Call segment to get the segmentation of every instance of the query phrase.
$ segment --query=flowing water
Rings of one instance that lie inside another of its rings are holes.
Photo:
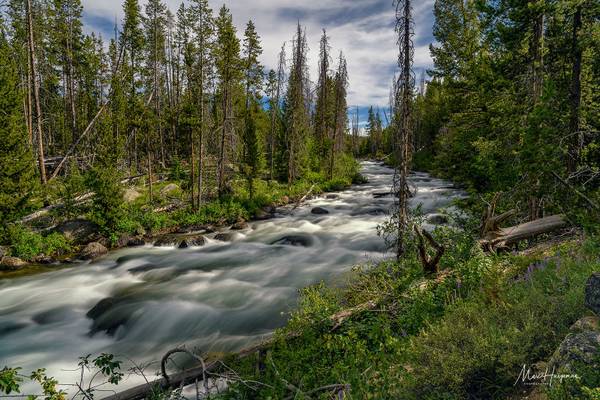
[[[345,191],[316,198],[294,210],[282,208],[275,219],[250,223],[250,228],[234,233],[232,242],[219,242],[208,235],[206,246],[182,249],[147,246],[116,251],[98,261],[27,277],[0,281],[0,366],[21,366],[26,372],[43,366],[62,382],[75,382],[78,373],[72,371],[80,356],[105,352],[142,362],[159,359],[166,350],[185,343],[189,348],[197,348],[204,352],[237,350],[263,338],[286,321],[288,312],[296,306],[299,288],[324,280],[330,284],[342,284],[344,273],[357,263],[384,257],[385,244],[377,234],[377,226],[386,220],[393,198],[379,195],[390,191],[393,170],[375,162],[364,162],[362,172],[369,180],[368,184],[354,186]],[[463,194],[447,182],[417,172],[410,178],[418,190],[410,205],[420,205],[432,222],[440,222],[437,212]],[[330,213],[317,216],[310,211],[315,207],[325,208]]]

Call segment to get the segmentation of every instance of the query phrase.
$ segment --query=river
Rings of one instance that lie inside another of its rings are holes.
[[[377,226],[384,222],[393,200],[391,196],[375,197],[374,193],[389,192],[394,171],[376,162],[363,162],[362,172],[370,182],[354,186],[347,190],[315,198],[290,213],[291,208],[282,208],[275,219],[250,223],[249,229],[235,232],[233,242],[219,242],[208,235],[205,246],[181,249],[146,246],[115,251],[100,260],[27,277],[0,280],[0,366],[21,366],[26,373],[42,366],[62,382],[76,382],[78,373],[73,371],[80,356],[105,352],[143,362],[158,359],[167,350],[183,343],[204,353],[236,350],[260,340],[285,323],[289,312],[297,305],[298,289],[323,280],[330,284],[343,284],[344,275],[354,264],[386,257],[384,241],[377,236]],[[463,195],[448,182],[420,173],[411,175],[411,183],[419,189],[411,201],[412,207],[421,204],[422,212],[432,218],[441,208],[449,206],[452,200]],[[315,207],[324,207],[329,214],[317,215],[310,211]],[[91,320],[86,314],[101,301]],[[129,385],[138,379],[132,378],[125,385]]]

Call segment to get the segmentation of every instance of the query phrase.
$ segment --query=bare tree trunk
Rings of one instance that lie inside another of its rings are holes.
[[[397,259],[399,260],[405,251],[405,238],[408,228],[408,201],[410,194],[408,183],[409,170],[412,154],[412,97],[413,93],[412,60],[414,50],[412,40],[413,31],[411,0],[399,0],[396,4],[396,15],[398,36],[400,74],[398,80],[395,109],[397,126],[395,143],[397,168],[394,179],[394,189],[397,199],[396,227],[397,231],[396,243]]]
[[[581,99],[581,78],[582,56],[582,49],[579,43],[579,36],[582,25],[582,7],[580,4],[576,10],[573,19],[572,44],[573,63],[572,67],[571,90],[571,105],[570,128],[571,139],[569,142],[569,153],[567,163],[567,168],[570,173],[575,172],[579,160],[580,144],[580,132],[579,115]]]
[[[29,59],[30,68],[32,77],[33,88],[33,92],[36,114],[36,124],[38,140],[38,161],[40,173],[40,177],[42,184],[47,184],[46,171],[44,161],[43,127],[43,118],[41,108],[39,89],[39,84],[37,78],[37,70],[35,52],[35,47],[33,33],[33,21],[31,0],[26,0],[26,9],[28,24]]]

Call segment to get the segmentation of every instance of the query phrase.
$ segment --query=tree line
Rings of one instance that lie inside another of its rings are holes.
[[[124,0],[124,19],[120,25],[115,20],[114,37],[107,40],[99,35],[83,33],[81,0],[8,0],[0,16],[0,60],[2,64],[2,113],[0,156],[4,164],[1,175],[2,219],[13,219],[25,211],[31,194],[42,192],[55,181],[80,173],[88,174],[94,192],[109,191],[121,178],[145,175],[152,204],[153,186],[159,174],[175,166],[186,169],[190,205],[196,210],[208,200],[229,195],[233,176],[243,176],[252,197],[256,179],[293,183],[313,173],[332,179],[340,162],[352,151],[359,130],[354,129],[354,141],[348,131],[346,91],[348,84],[347,64],[342,52],[334,58],[325,29],[320,42],[319,75],[316,85],[309,78],[306,34],[299,22],[292,40],[283,43],[276,68],[267,72],[259,60],[262,54],[261,40],[253,21],[248,22],[240,39],[229,9],[224,5],[215,14],[206,0],[194,0],[180,6],[174,15],[161,0],[149,0],[143,10],[137,0]]]

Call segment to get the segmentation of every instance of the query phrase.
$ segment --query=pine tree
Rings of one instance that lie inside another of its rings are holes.
[[[299,176],[303,166],[302,164],[310,127],[309,120],[308,101],[307,97],[308,87],[307,54],[308,50],[305,33],[299,23],[293,43],[293,56],[284,108],[285,110],[285,154],[284,158],[287,169],[286,176],[288,184],[294,183]]]
[[[255,29],[253,22],[249,20],[244,35],[243,58],[245,89],[245,98],[243,147],[243,170],[248,182],[249,194],[252,199],[254,192],[254,180],[257,176],[261,162],[261,151],[257,126],[255,119],[260,107],[260,92],[262,88],[263,78],[263,69],[257,58],[262,54],[262,49],[260,43],[260,39]]]
[[[239,88],[240,80],[242,76],[242,66],[240,56],[240,45],[229,9],[223,5],[215,22],[217,30],[217,41],[215,51],[215,63],[218,79],[218,91],[221,102],[221,124],[219,128],[221,132],[219,146],[217,183],[219,196],[223,196],[227,190],[226,186],[227,176],[226,166],[228,155],[228,148],[232,149],[235,132],[235,120],[234,105],[236,92]]]
[[[16,65],[14,61],[11,49],[6,39],[3,28],[0,28],[0,163],[0,171],[0,219],[5,223],[12,221],[18,214],[25,210],[34,185],[34,174],[32,154],[27,142],[27,129],[23,118],[22,109],[23,105],[21,92],[19,88],[19,79]],[[4,25],[0,16],[0,26]]]
[[[212,53],[215,29],[212,9],[209,7],[208,0],[193,0],[190,8],[193,30],[195,38],[196,65],[193,83],[193,87],[195,95],[195,101],[199,113],[198,118],[198,135],[197,142],[198,154],[197,205],[199,206],[202,202],[202,196],[204,189],[204,173],[205,143],[208,137],[210,123],[207,109],[209,85],[213,75],[213,66],[214,62]]]
[[[331,85],[331,80],[329,76],[330,56],[329,54],[330,50],[329,39],[324,29],[320,42],[319,69],[319,77],[316,90],[317,94],[315,113],[314,117],[315,137],[317,145],[317,154],[323,159],[327,153],[327,148],[326,144],[330,137],[331,117],[331,103],[330,99]]]
[[[127,120],[129,123],[128,129],[129,141],[131,144],[129,159],[129,165],[137,170],[141,169],[138,156],[138,143],[137,132],[138,128],[141,123],[140,116],[140,111],[143,107],[139,97],[140,81],[142,54],[144,39],[141,24],[140,6],[137,0],[125,0],[123,8],[125,16],[121,38],[121,46],[125,49],[127,56],[126,84],[129,88]]]
[[[334,79],[335,99],[333,134],[332,142],[330,150],[329,167],[328,177],[333,180],[336,155],[338,153],[342,150],[344,137],[346,132],[347,124],[347,100],[346,100],[348,80],[347,63],[342,52],[340,52],[337,71]]]

